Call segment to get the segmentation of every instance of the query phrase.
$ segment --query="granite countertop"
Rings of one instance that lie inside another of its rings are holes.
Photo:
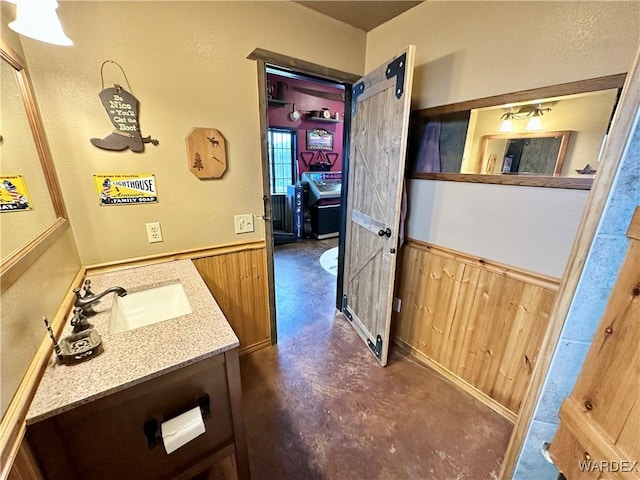
[[[98,313],[89,319],[102,338],[103,352],[90,360],[74,365],[61,365],[54,354],[49,361],[26,418],[27,424],[32,424],[153,378],[239,346],[239,341],[191,260],[178,260],[152,265],[132,268],[90,276],[92,289],[95,294],[113,286],[120,286],[131,292],[177,280],[182,282],[193,313],[109,336],[110,310],[116,294],[106,295],[94,308]],[[71,334],[70,315],[62,336]]]

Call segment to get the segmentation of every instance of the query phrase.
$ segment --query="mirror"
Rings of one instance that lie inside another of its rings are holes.
[[[598,165],[600,153],[609,128],[626,74],[610,76],[513,93],[414,111],[412,117],[412,147],[409,153],[409,177],[490,183],[527,184],[527,178],[535,177],[536,186],[560,186],[564,188],[589,188]],[[505,176],[519,178],[509,180]]]
[[[522,174],[545,175],[559,175],[562,170],[564,159],[571,133],[570,131],[487,135],[483,136],[479,158],[481,172],[485,174]]]
[[[22,273],[68,226],[60,192],[36,106],[32,96],[28,77],[23,67],[24,61],[3,42],[0,46],[0,92],[2,96],[0,146],[0,220],[2,227],[0,233],[0,274],[2,291],[8,288]]]

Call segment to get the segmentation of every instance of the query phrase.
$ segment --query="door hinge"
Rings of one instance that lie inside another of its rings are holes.
[[[352,87],[352,95],[351,102],[352,116],[355,116],[356,112],[356,108],[357,100],[358,96],[362,94],[364,92],[365,88],[364,82],[361,81]]]
[[[369,347],[373,352],[378,359],[381,359],[382,347],[382,343],[383,341],[381,336],[377,335],[375,344],[369,339],[367,339],[367,343]]]
[[[396,98],[400,99],[404,91],[404,86],[406,63],[406,53],[405,53],[393,61],[387,66],[386,73],[386,78],[389,79],[396,75],[396,83],[395,92]]]
[[[346,294],[342,296],[342,311],[349,321],[353,321],[352,314],[349,312],[348,307],[348,298]]]

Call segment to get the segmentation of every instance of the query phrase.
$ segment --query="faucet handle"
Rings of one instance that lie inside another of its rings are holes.
[[[80,322],[84,319],[87,318],[82,308],[78,307],[73,309],[73,317],[70,323],[73,326]]]
[[[77,299],[83,298],[82,297],[80,293],[80,288],[75,288],[74,287],[73,292],[76,296]]]
[[[70,323],[73,327],[73,333],[75,334],[90,328],[93,328],[93,325],[87,321],[87,317],[83,308],[74,308],[73,313],[74,315]]]
[[[84,282],[84,288],[83,286],[84,293],[84,297],[90,296],[94,295],[94,294],[91,289],[91,281],[90,279],[86,279]]]

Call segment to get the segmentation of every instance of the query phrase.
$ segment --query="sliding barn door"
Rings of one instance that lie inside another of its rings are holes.
[[[382,365],[387,364],[393,290],[398,241],[402,188],[406,150],[415,47],[409,46],[405,50],[364,77],[352,87],[352,121],[350,135],[350,147],[343,287],[343,312]]]

